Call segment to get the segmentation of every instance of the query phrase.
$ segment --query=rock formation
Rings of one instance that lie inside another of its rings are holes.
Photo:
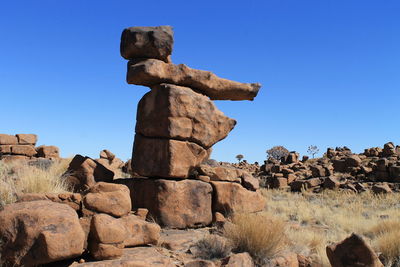
[[[0,160],[10,161],[15,160],[28,160],[38,158],[56,159],[59,158],[59,151],[58,147],[54,146],[43,146],[35,147],[38,139],[37,135],[33,134],[15,134],[17,135],[0,134]]]
[[[128,60],[127,80],[129,84],[141,85],[150,87],[151,91],[144,95],[138,105],[132,161],[132,172],[142,177],[133,181],[125,180],[119,182],[128,185],[131,191],[132,204],[134,208],[147,208],[152,216],[163,226],[178,228],[194,227],[211,224],[213,213],[218,212],[225,214],[237,211],[246,211],[250,212],[262,210],[265,203],[258,191],[258,181],[248,173],[243,173],[234,169],[206,166],[202,163],[208,160],[213,145],[226,137],[236,124],[235,120],[227,117],[215,106],[212,100],[254,100],[261,86],[257,83],[241,83],[221,78],[208,71],[196,70],[182,64],[176,65],[172,63],[170,57],[173,47],[173,32],[170,26],[159,27],[135,27],[124,29],[121,39],[121,56]]]

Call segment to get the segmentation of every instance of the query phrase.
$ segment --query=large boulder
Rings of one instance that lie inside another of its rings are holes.
[[[98,182],[111,182],[114,176],[114,172],[111,171],[100,163],[99,163],[88,157],[85,157],[80,155],[76,155],[71,161],[67,170],[65,174],[69,176],[65,179],[73,186],[75,191],[82,191],[87,189],[94,185]]]
[[[136,134],[135,137],[132,161],[132,170],[140,175],[148,177],[182,178],[187,178],[190,174],[191,170],[205,160],[208,159],[211,149],[207,150],[193,142],[173,140],[161,138],[149,138]]]
[[[46,200],[38,200],[40,201],[23,202],[6,205],[0,213],[0,238],[1,236],[0,248],[1,256],[0,265],[5,266],[33,266],[62,260],[79,256],[83,251],[85,236],[79,221],[77,213],[68,205],[56,203]]]
[[[136,128],[136,132],[147,137],[155,137],[189,141],[193,142],[207,149],[219,141],[225,138],[235,125],[236,121],[225,116],[208,97],[195,92],[189,88],[185,87],[168,84],[162,84],[156,86],[140,100],[138,107]]]
[[[208,164],[202,164],[197,167],[199,174],[208,176],[213,181],[220,181],[241,182],[240,176],[242,173],[242,171],[238,169],[232,167],[224,166],[211,166]]]
[[[84,196],[83,201],[84,207],[90,210],[100,213],[105,213],[111,215],[115,217],[120,217],[129,213],[132,207],[131,204],[130,191],[126,186],[118,184],[100,182],[95,185],[89,189],[88,193]]]
[[[133,27],[127,28],[122,32],[120,48],[121,56],[126,59],[145,58],[152,58],[162,60],[169,63],[169,56],[171,55],[173,47],[173,30],[171,26],[159,26],[157,27]]]
[[[332,267],[349,267],[353,266],[376,267],[383,267],[383,265],[380,261],[378,257],[369,245],[359,236],[353,233],[352,235],[340,242],[329,246],[326,249],[327,255]]]
[[[124,179],[116,180],[116,182],[127,185],[131,192],[132,205],[134,209],[141,208],[149,209],[149,213],[160,225],[173,228],[180,228],[195,227],[209,225],[212,221],[211,200],[212,202],[212,188],[210,184],[196,180],[178,180],[180,181],[161,179],[146,179],[137,178],[133,179]]]
[[[189,87],[196,91],[206,95],[213,100],[253,100],[257,95],[261,85],[257,83],[241,83],[221,78],[208,71],[198,70],[190,68],[183,64],[176,65],[171,63],[166,63],[160,60],[154,59],[148,59],[146,60],[133,60],[128,63],[127,83],[131,84],[142,85],[150,87],[163,83],[167,83],[172,84]]]
[[[262,211],[265,207],[265,200],[261,193],[247,190],[241,185],[237,183],[228,182],[212,181],[211,183],[214,191],[213,194],[213,212],[219,212],[225,215],[234,212],[255,212]]]

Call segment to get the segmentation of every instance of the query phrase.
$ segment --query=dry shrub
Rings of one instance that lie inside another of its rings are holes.
[[[227,223],[224,228],[224,234],[232,243],[233,248],[235,252],[248,252],[258,264],[263,264],[283,250],[286,245],[286,234],[285,236],[286,225],[284,221],[271,215],[263,214],[234,214],[231,220],[231,223]]]
[[[2,205],[15,202],[18,194],[25,193],[61,193],[69,191],[68,185],[62,177],[63,173],[66,171],[71,160],[69,159],[59,159],[61,160],[56,160],[51,164],[46,164],[46,166],[36,165],[31,165],[26,161],[20,160],[7,163],[0,161],[0,203]]]
[[[217,235],[207,235],[207,236],[200,240],[195,244],[196,250],[196,251],[195,255],[200,258],[208,260],[213,259],[218,259],[227,257],[229,255],[231,251],[231,247],[230,245],[225,238],[221,237]]]

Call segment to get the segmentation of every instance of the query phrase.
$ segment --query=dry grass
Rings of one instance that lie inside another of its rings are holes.
[[[42,165],[31,166],[25,161],[20,160],[8,163],[0,160],[0,205],[2,205],[15,202],[18,194],[25,193],[60,193],[70,191],[64,179],[62,179],[62,175],[67,169],[71,159],[61,159],[48,166]]]
[[[221,237],[217,235],[207,235],[202,239],[198,241],[195,245],[196,249],[196,256],[200,258],[208,260],[213,259],[218,259],[227,257],[230,254],[231,250],[231,246],[227,241],[226,239]]]
[[[394,223],[400,221],[400,194],[374,195],[370,193],[356,194],[338,191],[325,191],[321,194],[293,193],[276,190],[266,190],[262,192],[267,199],[267,208],[266,213],[278,216],[289,224],[287,235],[290,242],[289,246],[292,251],[312,257],[314,261],[318,262],[325,266],[330,266],[325,253],[326,245],[342,240],[353,232],[364,235],[367,241],[379,252],[392,261],[399,256],[400,231],[394,231],[394,229],[400,229],[399,224]]]
[[[285,231],[286,223],[282,220],[273,216],[262,215],[258,214],[237,214],[232,216],[231,223],[225,224],[224,231],[224,236],[230,240],[231,240],[233,248],[235,252],[247,252],[250,254],[257,264],[261,265],[266,263],[270,259],[274,257],[286,247],[286,238]]]

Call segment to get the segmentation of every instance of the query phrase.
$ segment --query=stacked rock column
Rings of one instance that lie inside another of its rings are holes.
[[[158,27],[134,27],[125,29],[122,34],[121,41],[121,54],[124,58],[129,60],[128,64],[127,83],[147,86],[152,89],[140,100],[137,112],[134,147],[132,157],[132,172],[149,179],[134,179],[124,183],[130,183],[131,195],[134,207],[138,208],[142,207],[147,208],[160,224],[166,226],[180,228],[192,227],[210,224],[212,219],[212,200],[215,193],[210,183],[194,179],[199,178],[195,175],[199,165],[208,159],[213,145],[226,137],[236,124],[235,120],[227,117],[215,106],[212,100],[251,100],[257,95],[260,85],[241,83],[220,78],[210,72],[192,69],[182,64],[178,65],[171,63],[170,56],[172,52],[173,40],[173,32],[170,26]]]

